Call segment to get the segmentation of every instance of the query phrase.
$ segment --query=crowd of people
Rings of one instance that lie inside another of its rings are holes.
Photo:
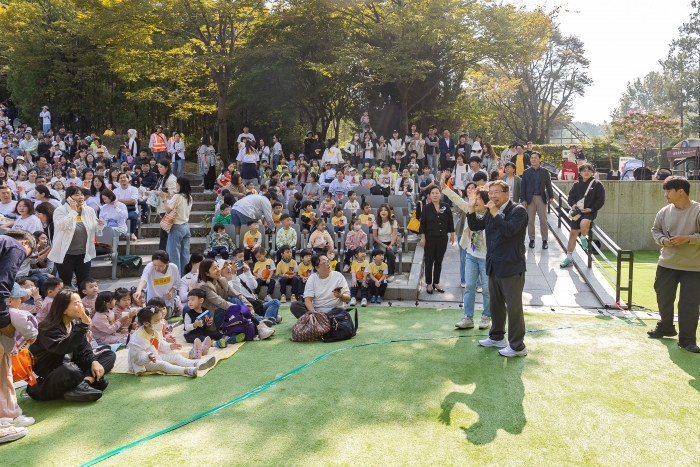
[[[26,125],[2,130],[0,181],[0,228],[8,229],[0,239],[0,324],[4,352],[0,372],[0,417],[12,420],[1,427],[0,442],[20,438],[34,420],[21,414],[12,385],[11,361],[27,348],[33,356],[36,381],[26,392],[35,400],[95,401],[109,385],[105,377],[117,358],[110,346],[128,343],[129,368],[137,375],[154,372],[192,376],[213,365],[208,349],[246,340],[258,341],[271,337],[282,318],[279,306],[289,300],[291,313],[296,319],[309,312],[329,312],[344,305],[380,304],[396,273],[396,255],[403,236],[409,235],[404,216],[414,215],[420,226],[413,229],[424,252],[427,293],[445,293],[440,284],[443,259],[449,242],[459,243],[461,284],[464,289],[464,315],[456,328],[473,328],[475,294],[482,293],[484,308],[478,328],[489,329],[489,337],[478,344],[497,348],[506,357],[526,356],[522,293],[525,281],[525,235],[535,249],[535,215],[540,217],[542,248],[547,249],[546,207],[553,197],[550,175],[531,144],[514,144],[498,157],[490,143],[463,133],[456,143],[448,131],[430,127],[426,137],[413,126],[405,137],[394,131],[388,140],[373,133],[367,114],[361,118],[361,128],[342,149],[334,138],[324,143],[317,133],[308,132],[302,153],[284,152],[280,139],[273,135],[271,147],[243,126],[236,157],[230,160],[217,153],[210,136],[205,133],[195,154],[206,194],[216,194],[216,207],[206,252],[190,253],[189,219],[193,201],[189,178],[182,175],[185,146],[177,132],[168,139],[158,125],[144,148],[134,129],[113,157],[95,134],[84,138],[60,127],[54,135],[50,123],[36,133]],[[102,290],[90,274],[98,238],[107,227],[135,242],[138,222],[147,222],[153,213],[160,220],[159,245],[134,289]],[[578,181],[571,190],[568,203],[575,208],[567,257],[560,267],[570,267],[577,242],[588,248],[585,237],[605,200],[604,188],[592,177],[593,167],[580,158]],[[193,344],[189,358],[183,357],[167,320],[181,315],[186,342]],[[405,197],[405,211],[386,201],[374,210],[359,192],[375,195]],[[233,330],[226,323],[233,316],[250,327]],[[664,321],[657,333],[670,336],[670,326]],[[280,299],[272,298],[278,286]]]

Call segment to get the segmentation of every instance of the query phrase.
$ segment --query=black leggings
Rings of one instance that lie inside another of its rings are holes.
[[[425,263],[425,280],[427,285],[439,284],[443,260],[447,247],[448,241],[448,237],[446,236],[426,236],[425,249],[424,247]]]
[[[62,262],[56,264],[58,275],[66,287],[70,286],[72,279],[74,273],[77,280],[79,295],[85,297],[81,289],[80,291],[80,285],[85,279],[89,277],[91,268],[91,262],[84,262],[85,255],[83,254],[76,255],[66,254]]]
[[[91,369],[91,362],[86,362],[81,366],[72,362],[62,364],[53,370],[44,378],[39,378],[37,382],[34,386],[28,386],[26,391],[34,400],[53,400],[61,398],[65,393],[73,389],[82,382],[86,376],[92,376]],[[110,372],[113,367],[116,360],[116,354],[110,350],[106,350],[97,354],[97,360],[103,367],[106,374]]]
[[[216,180],[216,170],[214,166],[210,166],[208,172],[205,174],[203,184],[204,182],[204,189],[207,190],[213,190]]]
[[[194,330],[184,334],[186,342],[190,343],[194,343],[195,339],[199,338],[201,342],[204,341],[206,337],[210,337],[213,340],[218,340],[225,336],[221,332],[214,330],[215,331],[207,330]]]

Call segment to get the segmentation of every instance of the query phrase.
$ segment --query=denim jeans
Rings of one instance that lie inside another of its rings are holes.
[[[51,123],[47,123],[49,124],[43,124],[43,131],[44,135],[50,131],[51,127]]]
[[[457,242],[459,246],[460,260],[460,283],[462,284],[466,283],[465,274],[465,262],[466,250],[461,247],[461,240],[462,236],[457,237]]]
[[[486,260],[481,258],[477,258],[470,254],[465,254],[465,271],[466,285],[464,295],[464,316],[473,319],[477,280],[480,277],[482,285],[483,309],[483,316],[490,316],[490,296],[488,284],[488,277],[486,274]]]
[[[183,172],[184,163],[184,159],[180,159],[179,157],[176,157],[174,162],[172,164],[172,173],[177,177],[181,176]]]
[[[439,155],[427,155],[426,157],[428,166],[431,168],[431,173],[434,175],[438,174],[437,173],[437,169],[438,165]]]
[[[263,304],[263,309],[265,314],[264,318],[268,318],[276,322],[277,321],[278,311],[280,307],[280,301],[276,299],[273,299],[268,302]],[[260,321],[262,321],[263,317],[256,315],[256,318]]]
[[[165,152],[152,152],[153,158],[157,161],[159,161],[165,158],[167,153]]]
[[[177,267],[179,274],[181,274],[185,265],[189,262],[190,254],[190,230],[189,225],[185,223],[186,224],[173,224],[169,234],[166,249],[170,259]]]
[[[137,230],[139,218],[138,213],[137,211],[129,211],[128,214],[128,218],[130,221],[130,233],[134,234]]]

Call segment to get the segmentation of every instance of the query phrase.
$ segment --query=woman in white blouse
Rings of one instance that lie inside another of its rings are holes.
[[[158,179],[154,190],[146,191],[147,196],[148,195],[154,194],[162,200],[167,200],[171,198],[176,191],[176,176],[172,174],[170,159],[162,159],[157,162]],[[159,250],[165,250],[167,245],[168,236],[168,232],[160,228],[160,233]],[[159,215],[163,216],[166,212],[165,202],[160,201],[156,209]]]
[[[128,231],[126,224],[126,221],[128,217],[128,211],[126,205],[118,201],[115,194],[111,190],[105,189],[100,193],[102,205],[100,211],[100,218],[104,221],[106,226],[110,227],[121,235],[127,235]]]
[[[167,241],[166,250],[172,263],[176,265],[178,271],[183,271],[185,265],[188,263],[190,255],[190,241],[191,235],[188,222],[192,205],[191,188],[188,178],[183,177],[176,178],[176,191],[170,199],[166,199],[166,194],[161,192],[160,196],[167,213],[174,212],[174,220],[169,233]]]
[[[47,202],[51,204],[56,208],[60,207],[61,201],[53,195],[51,193],[48,187],[44,186],[37,186],[34,191],[35,201],[34,206],[37,206],[43,202]]]
[[[18,217],[13,221],[5,224],[0,227],[7,229],[12,228],[17,229],[21,229],[33,234],[35,232],[43,229],[42,223],[35,214],[34,203],[30,200],[25,198],[18,201],[16,206],[14,212]]]

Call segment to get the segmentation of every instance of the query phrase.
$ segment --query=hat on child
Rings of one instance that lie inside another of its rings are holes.
[[[25,289],[21,288],[19,284],[15,283],[14,282],[12,290],[10,294],[10,298],[22,298],[30,294],[30,291]]]

